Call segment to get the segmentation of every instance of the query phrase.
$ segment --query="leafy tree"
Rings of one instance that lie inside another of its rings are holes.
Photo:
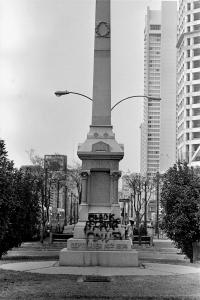
[[[12,242],[9,240],[8,235],[9,237],[10,223],[11,205],[10,205],[12,200],[13,203],[13,177],[14,171],[13,162],[9,161],[7,158],[7,152],[5,146],[4,140],[0,140],[0,256],[12,246],[11,244],[13,244],[13,246],[18,246],[18,241],[12,240]]]
[[[40,199],[39,188],[36,176],[28,172],[24,173],[16,170],[14,174],[13,188],[14,194],[15,203],[13,207],[13,215],[11,221],[11,223],[16,230],[21,234],[21,240],[24,241],[32,240],[33,236],[38,235],[40,211]],[[17,237],[17,232],[15,234]]]
[[[162,228],[170,239],[173,240],[177,248],[181,249],[183,253],[187,255],[191,262],[193,262],[193,252],[192,243],[200,240],[200,180],[192,168],[189,168],[186,162],[178,162],[164,174],[163,179],[163,183],[161,195],[161,204],[163,211],[162,224]]]
[[[13,162],[8,159],[4,141],[0,139],[0,257],[10,249],[18,246],[24,241],[30,238],[35,234],[37,229],[38,219],[39,206],[38,199],[37,186],[35,185],[34,178],[31,178],[29,174],[24,174],[20,171],[14,168]]]

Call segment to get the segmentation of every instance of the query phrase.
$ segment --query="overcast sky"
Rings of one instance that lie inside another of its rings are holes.
[[[77,150],[77,145],[85,140],[91,123],[91,102],[83,98],[73,95],[64,96],[60,98],[55,97],[54,91],[67,89],[73,91],[82,93],[92,97],[95,4],[95,0],[0,0],[0,137],[5,140],[9,156],[15,163],[17,167],[30,163],[26,150],[35,149],[36,153],[41,155],[58,153],[68,155],[68,165],[79,160],[76,154]],[[111,0],[112,44],[112,103],[131,95],[143,94],[143,68],[144,46],[143,39],[145,14],[148,5],[152,9],[160,9],[161,1],[147,0]],[[112,112],[112,122],[117,141],[125,145],[125,156],[120,165],[120,170],[138,172],[140,165],[140,124],[143,118],[143,102],[139,99],[134,101],[130,100],[121,104]]]

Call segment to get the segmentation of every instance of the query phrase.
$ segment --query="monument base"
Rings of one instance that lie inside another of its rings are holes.
[[[138,266],[138,252],[131,248],[133,243],[129,240],[114,240],[102,241],[100,240],[95,242],[84,239],[80,239],[70,238],[67,243],[67,248],[65,248],[60,251],[60,255],[59,262],[60,266],[99,266],[122,267],[127,267]]]
[[[92,266],[115,267],[138,267],[138,253],[136,250],[124,251],[85,251],[69,250],[65,248],[60,251],[59,265],[62,266]]]

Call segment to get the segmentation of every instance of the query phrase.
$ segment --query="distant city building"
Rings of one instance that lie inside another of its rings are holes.
[[[122,176],[122,188],[120,192],[119,201],[122,213],[123,221],[124,223],[125,221],[125,217],[130,218],[135,218],[134,210],[133,208],[132,195],[132,191],[126,180],[124,176]]]
[[[188,0],[179,1],[178,22],[177,60],[177,159],[182,160],[186,160],[190,166],[200,166],[200,1]]]
[[[145,23],[144,40],[144,94],[156,98],[161,98],[160,102],[156,100],[144,100],[144,120],[141,126],[141,175],[154,176],[158,172],[164,172],[175,163],[176,159],[176,45],[177,23],[177,5],[176,1],[164,1],[161,5],[161,11],[150,10],[148,7]]]
[[[44,169],[39,165],[24,165],[20,167],[20,170],[24,173],[28,173],[34,175],[38,176],[37,175]]]
[[[47,185],[47,193],[49,196],[50,206],[52,207],[63,208],[64,210],[65,200],[66,195],[65,192],[66,179],[67,165],[67,156],[65,155],[56,154],[52,155],[45,155],[44,158],[44,166]]]

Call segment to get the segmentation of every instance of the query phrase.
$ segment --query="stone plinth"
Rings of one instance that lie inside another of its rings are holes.
[[[114,240],[102,241],[100,240],[96,242],[84,239],[78,239],[70,238],[67,243],[67,248],[65,248],[60,251],[60,255],[59,262],[60,266],[98,266],[123,267],[138,266],[138,251],[131,249],[132,244],[130,240]]]
[[[93,240],[79,239],[70,238],[67,242],[67,249],[70,250],[80,251],[84,250],[91,251],[95,250],[98,251],[104,251],[102,250],[109,251],[131,251],[132,249],[132,244],[130,240],[115,240],[101,241],[101,240],[94,242]]]
[[[70,250],[66,248],[65,248],[60,251],[59,265],[62,266],[92,266],[115,267],[138,267],[138,254],[136,250],[124,251],[87,251],[81,250],[83,251]]]

